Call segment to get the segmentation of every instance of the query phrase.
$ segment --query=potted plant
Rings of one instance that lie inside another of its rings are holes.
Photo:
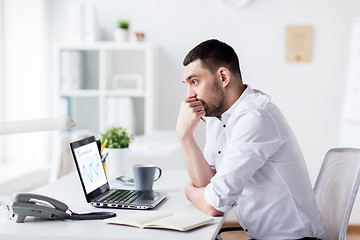
[[[128,132],[127,129],[119,126],[114,126],[107,129],[102,133],[100,133],[100,140],[103,146],[106,140],[107,143],[103,151],[102,155],[108,154],[106,161],[106,171],[109,181],[114,179],[126,173],[127,167],[129,147],[130,144],[134,139],[133,135]]]
[[[127,42],[129,39],[129,26],[130,24],[128,20],[119,20],[118,22],[118,26],[114,31],[114,38],[116,42]]]

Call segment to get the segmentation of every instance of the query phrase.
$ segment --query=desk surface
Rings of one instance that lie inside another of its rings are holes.
[[[103,223],[102,220],[76,221],[60,221],[54,220],[50,221],[30,219],[24,223],[15,223],[7,219],[5,210],[0,208],[0,239],[86,239],[164,239],[170,239],[174,240],[179,239],[214,239],[224,220],[224,217],[214,217],[215,221],[208,225],[186,232],[182,232],[169,230],[149,229],[141,229],[133,227],[107,224]],[[82,213],[97,211],[112,211],[119,215],[131,211],[145,211],[142,210],[102,209],[93,207],[87,203],[78,177],[74,172],[52,183],[33,191],[36,193],[46,195],[62,201],[67,204],[72,211]],[[155,182],[154,187],[155,191],[163,191],[168,193],[167,198],[154,209],[167,212],[174,214],[185,212],[200,212],[187,200],[183,190],[185,185],[189,180],[188,176],[185,170],[169,170],[163,172],[163,175],[159,181]],[[120,183],[112,184],[118,188],[127,188]]]

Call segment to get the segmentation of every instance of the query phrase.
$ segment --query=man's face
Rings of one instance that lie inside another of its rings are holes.
[[[205,116],[217,117],[221,117],[222,111],[221,112],[224,102],[224,92],[216,78],[216,74],[212,74],[207,68],[202,67],[201,60],[196,60],[185,67],[183,80],[188,86],[187,94],[187,98],[196,98],[203,103],[205,110]]]

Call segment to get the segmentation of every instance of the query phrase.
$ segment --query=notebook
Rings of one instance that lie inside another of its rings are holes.
[[[96,207],[113,208],[142,209],[149,209],[153,208],[161,202],[166,197],[166,193],[151,191],[142,191],[119,189],[110,189],[109,183],[106,176],[102,163],[98,145],[94,136],[92,136],[70,143],[70,147],[72,152],[76,167],[87,202]]]

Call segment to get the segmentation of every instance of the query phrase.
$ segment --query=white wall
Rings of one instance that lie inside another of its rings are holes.
[[[2,74],[3,80],[0,92],[2,96],[1,116],[3,121],[13,121],[48,117],[49,107],[49,95],[46,63],[47,49],[46,28],[45,26],[47,22],[45,16],[46,4],[46,0],[2,0],[2,37],[1,42]],[[39,164],[43,164],[48,158],[48,136],[43,133],[32,133],[28,134],[19,134],[15,135],[1,136],[3,150],[1,151],[0,162],[15,162],[19,163],[33,161],[34,165]]]
[[[186,88],[182,81],[182,60],[189,50],[202,41],[211,38],[217,38],[226,42],[233,46],[239,56],[244,82],[271,95],[274,101],[282,110],[296,134],[307,162],[312,182],[314,183],[323,158],[328,149],[337,146],[344,85],[346,78],[348,48],[352,16],[360,16],[360,1],[354,0],[252,0],[248,6],[239,10],[231,9],[218,0],[183,0],[179,1],[159,0],[87,0],[97,5],[96,11],[100,28],[103,34],[100,40],[112,40],[112,32],[119,18],[128,18],[131,22],[131,30],[146,32],[146,41],[152,42],[159,47],[158,68],[155,72],[158,82],[158,106],[159,110],[158,129],[174,129],[175,127],[179,104],[186,94]],[[290,25],[309,25],[313,27],[313,60],[309,63],[285,63],[285,28]],[[50,0],[50,41],[65,41],[66,24],[65,14],[68,4],[77,0]],[[203,126],[197,135],[202,143]]]
[[[3,23],[4,19],[3,4],[3,0],[0,0],[0,109],[3,109],[4,107],[4,83],[3,62]],[[3,152],[4,147],[3,144],[3,138],[0,138],[0,152]],[[3,121],[3,111],[0,111],[0,121]],[[0,159],[0,165],[3,161],[3,159],[1,156]]]

